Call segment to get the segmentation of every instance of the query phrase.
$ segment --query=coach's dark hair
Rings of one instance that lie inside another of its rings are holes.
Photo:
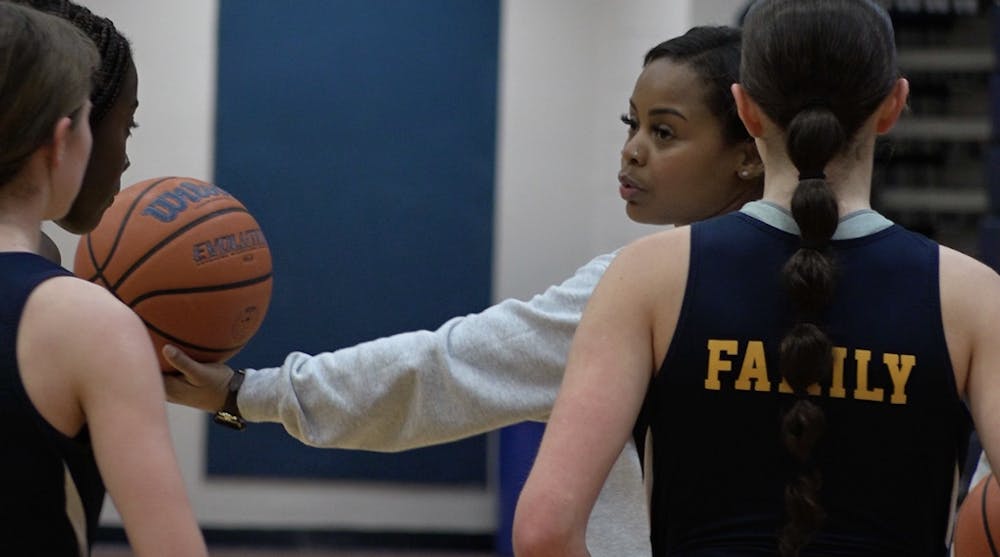
[[[738,115],[730,86],[739,79],[741,33],[738,29],[722,26],[701,26],[691,28],[684,34],[661,43],[648,51],[644,59],[644,66],[657,59],[666,58],[676,62],[682,62],[694,70],[707,86],[705,102],[714,115],[719,118],[723,126],[725,142],[732,144],[752,140]]]
[[[58,16],[70,22],[85,33],[95,44],[100,56],[100,64],[94,74],[94,85],[91,96],[92,107],[90,121],[93,126],[99,123],[108,112],[118,97],[123,80],[132,61],[131,48],[129,42],[115,27],[111,20],[96,15],[86,8],[67,0],[11,0]]]
[[[783,417],[782,435],[786,446],[799,464],[799,473],[785,486],[786,522],[778,538],[781,556],[795,556],[823,521],[824,514],[819,497],[822,476],[810,456],[826,425],[823,410],[808,398],[807,388],[829,374],[832,367],[832,343],[817,321],[820,313],[832,297],[836,280],[836,263],[827,249],[838,222],[837,201],[825,178],[824,169],[832,159],[848,150],[857,131],[890,93],[898,76],[894,35],[890,19],[883,9],[870,0],[757,0],[747,15],[743,30],[744,35],[740,83],[768,117],[785,131],[788,156],[799,172],[799,182],[791,202],[792,213],[801,231],[801,245],[784,266],[783,275],[791,298],[798,311],[796,322],[781,341],[779,370],[798,398]]]

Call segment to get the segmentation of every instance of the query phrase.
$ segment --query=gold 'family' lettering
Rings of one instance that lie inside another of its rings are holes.
[[[884,379],[887,374],[892,391],[888,398],[888,403],[902,405],[907,403],[906,387],[912,371],[916,364],[916,356],[909,354],[884,353],[881,357],[882,367],[871,369],[872,351],[860,348],[850,349],[837,346],[832,349],[832,373],[827,385],[813,384],[808,389],[809,394],[818,395],[824,394],[832,398],[852,398],[856,400],[886,402],[885,387],[873,386],[877,384],[887,385]],[[748,340],[741,353],[739,341],[730,339],[709,339],[707,343],[708,359],[704,387],[709,390],[722,390],[724,377],[732,383],[732,388],[741,391],[770,392],[774,389],[768,376],[764,344],[761,340]],[[849,392],[845,386],[845,370],[849,353],[853,358],[854,388]],[[778,384],[778,391],[784,393],[794,392],[783,377]],[[734,370],[738,362],[738,373]]]

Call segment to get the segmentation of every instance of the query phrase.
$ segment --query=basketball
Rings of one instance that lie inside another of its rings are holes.
[[[968,492],[957,514],[954,539],[954,557],[1000,557],[1000,486],[992,474],[983,478]]]
[[[81,238],[75,254],[73,271],[78,277],[102,285],[137,313],[148,329],[163,371],[174,371],[159,352],[164,344],[173,344],[198,361],[215,362],[227,360],[243,348],[260,327],[269,305],[272,287],[272,260],[266,240],[257,222],[241,202],[218,186],[193,178],[161,177],[136,183],[120,192],[96,229]]]

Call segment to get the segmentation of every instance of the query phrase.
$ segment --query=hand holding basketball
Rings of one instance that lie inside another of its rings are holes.
[[[224,406],[228,392],[227,387],[234,372],[232,368],[223,363],[201,363],[197,362],[172,345],[166,345],[161,352],[167,362],[180,372],[175,374],[166,374],[163,379],[168,401],[210,412],[216,412]]]
[[[163,177],[144,181],[124,189],[106,213],[99,226],[81,239],[76,252],[74,270],[76,275],[105,287],[140,316],[149,331],[163,370],[173,370],[161,352],[162,345],[173,344],[198,361],[217,362],[229,359],[247,343],[260,327],[270,301],[272,282],[272,264],[268,245],[258,224],[242,203],[218,186],[191,178]]]

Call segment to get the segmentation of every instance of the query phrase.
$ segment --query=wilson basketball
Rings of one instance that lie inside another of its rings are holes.
[[[164,371],[174,370],[159,354],[165,343],[173,344],[197,360],[205,362],[224,361],[237,353],[258,330],[267,311],[272,290],[272,260],[266,240],[257,222],[241,202],[218,186],[192,178],[162,177],[140,182],[122,189],[96,229],[81,238],[75,255],[74,272],[77,276],[104,286],[139,315],[149,331]]]
[[[955,557],[1000,557],[1000,486],[992,474],[985,477],[970,489],[957,513],[953,548]]]

